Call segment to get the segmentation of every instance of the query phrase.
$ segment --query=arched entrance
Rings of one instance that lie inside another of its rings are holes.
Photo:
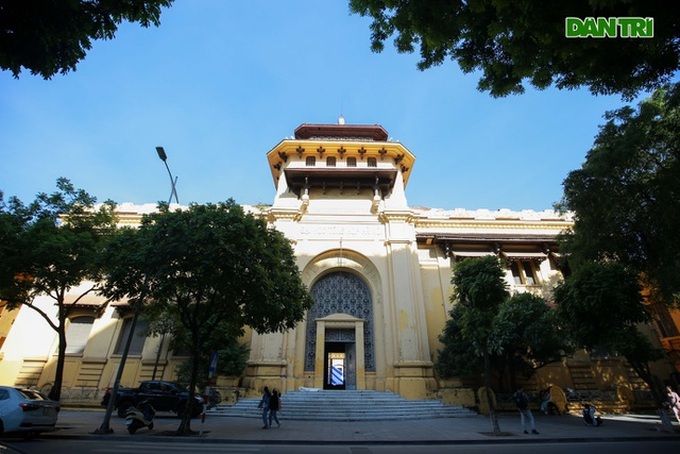
[[[345,271],[336,271],[324,275],[315,282],[310,290],[315,302],[307,315],[305,353],[305,371],[313,371],[317,379],[316,383],[327,389],[361,389],[365,387],[363,380],[365,371],[375,371],[375,357],[373,323],[373,301],[369,287],[362,278],[353,273]]]

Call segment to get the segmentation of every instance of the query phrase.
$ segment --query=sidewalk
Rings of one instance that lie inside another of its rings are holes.
[[[280,428],[262,429],[262,420],[249,418],[238,418],[208,415],[202,424],[200,418],[191,420],[191,429],[202,434],[190,437],[176,437],[173,432],[179,427],[179,419],[169,414],[159,414],[154,420],[154,430],[140,429],[134,436],[127,433],[123,419],[113,415],[109,426],[115,431],[108,435],[95,435],[91,433],[102,425],[104,410],[75,410],[65,409],[60,412],[56,430],[42,434],[42,438],[80,438],[87,437],[139,439],[147,438],[182,441],[193,440],[198,442],[316,444],[330,443],[339,444],[434,444],[457,443],[465,444],[486,443],[517,443],[613,441],[677,440],[680,449],[680,427],[674,422],[676,432],[672,434],[661,432],[659,417],[650,415],[617,415],[603,416],[604,424],[599,427],[588,427],[583,424],[580,417],[535,415],[538,435],[522,434],[519,415],[509,414],[499,414],[500,429],[506,435],[493,437],[490,419],[486,416],[408,420],[339,422],[319,421],[286,421],[285,412],[278,414],[282,424]]]

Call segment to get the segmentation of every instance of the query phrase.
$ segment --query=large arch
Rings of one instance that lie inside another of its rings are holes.
[[[315,302],[314,306],[307,312],[306,329],[305,356],[305,371],[315,371],[317,335],[317,320],[336,314],[350,315],[363,321],[364,355],[365,370],[375,372],[375,342],[373,302],[369,287],[362,278],[355,273],[339,269],[325,274],[316,281],[310,290]],[[338,336],[338,340],[355,341],[356,337],[353,329],[331,331],[326,330],[326,339],[330,335]]]
[[[304,373],[314,373],[318,383],[324,367],[323,351],[325,342],[333,341],[356,342],[356,356],[361,370],[357,371],[360,382],[365,372],[376,372],[378,365],[377,355],[382,355],[383,351],[376,351],[376,339],[382,338],[382,327],[375,324],[374,320],[382,310],[382,296],[380,275],[374,264],[365,256],[355,251],[344,249],[337,249],[324,252],[312,259],[302,272],[302,278],[314,297],[315,305],[308,311],[305,323],[304,338]],[[355,324],[340,324],[329,321],[339,316],[357,320]],[[361,383],[357,383],[361,389],[365,386]]]

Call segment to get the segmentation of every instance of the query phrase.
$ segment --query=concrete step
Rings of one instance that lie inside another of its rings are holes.
[[[462,417],[476,415],[475,412],[460,406],[448,406],[437,400],[408,400],[394,393],[361,390],[357,391],[345,390],[341,391],[294,391],[282,395],[282,407],[279,413],[288,420],[318,420],[341,421],[442,418]],[[262,409],[257,408],[260,398],[242,398],[233,405],[221,404],[208,411],[209,416],[261,418]]]

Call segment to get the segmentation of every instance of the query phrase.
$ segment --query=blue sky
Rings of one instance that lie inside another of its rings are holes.
[[[625,105],[619,97],[592,96],[588,91],[529,90],[523,95],[497,99],[476,90],[478,75],[463,75],[454,61],[423,72],[416,69],[417,55],[397,54],[390,40],[381,54],[370,52],[370,19],[350,14],[346,1],[293,0],[282,2],[271,0],[177,0],[171,8],[163,11],[160,28],[144,28],[134,24],[122,24],[114,40],[96,42],[76,71],[46,81],[25,71],[17,81],[9,72],[0,72],[0,190],[28,202],[39,192],[53,192],[57,178],[64,176],[99,199],[142,204],[169,199],[170,179],[154,148],[164,146],[171,171],[178,177],[177,190],[181,204],[216,202],[232,197],[240,204],[272,203],[275,191],[265,154],[302,123],[335,123],[341,113],[349,124],[381,124],[393,139],[401,141],[417,158],[406,190],[410,205],[440,208],[548,210],[562,195],[562,182],[569,171],[580,167],[603,120],[604,112]]]

